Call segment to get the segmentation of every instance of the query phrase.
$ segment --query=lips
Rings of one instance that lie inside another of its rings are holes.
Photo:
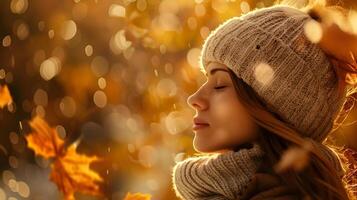
[[[194,129],[192,130],[197,130],[202,129],[210,126],[207,124],[194,124],[192,128]]]
[[[193,130],[197,130],[208,127],[209,125],[207,122],[201,119],[196,117],[196,118],[193,119],[194,124],[193,126]]]
[[[197,117],[196,116],[193,120],[194,124],[204,124],[208,125],[209,124],[205,121]]]

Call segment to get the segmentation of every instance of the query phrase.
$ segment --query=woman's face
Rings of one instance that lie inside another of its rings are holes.
[[[201,152],[218,152],[227,150],[231,150],[237,146],[257,139],[258,131],[258,125],[253,120],[243,106],[238,100],[236,92],[232,81],[228,72],[228,68],[224,65],[216,62],[212,62],[207,67],[207,80],[195,93],[188,97],[187,102],[191,106],[196,110],[195,120],[209,124],[198,129],[194,129],[195,136],[194,138],[193,145],[196,151]]]

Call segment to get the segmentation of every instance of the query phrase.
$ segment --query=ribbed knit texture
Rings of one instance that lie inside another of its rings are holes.
[[[304,24],[312,18],[303,11],[284,5],[277,5],[270,7],[257,9],[239,17],[234,17],[226,21],[213,30],[205,40],[200,58],[201,67],[206,68],[209,62],[214,61],[224,64],[235,72],[235,74],[253,88],[263,100],[270,111],[276,113],[304,137],[309,137],[317,141],[322,142],[333,127],[333,123],[345,100],[344,96],[339,98],[337,85],[338,80],[331,63],[318,45],[310,42],[304,34]]]
[[[191,157],[177,163],[173,169],[173,174],[172,179],[176,195],[180,198],[186,200],[223,200],[232,199],[239,200],[245,193],[245,189],[262,162],[264,155],[262,148],[257,143],[253,143],[252,148],[243,148],[236,152],[232,151],[204,156]]]
[[[268,110],[276,114],[298,132],[300,136],[309,139],[333,165],[341,176],[343,172],[338,158],[331,150],[321,143],[332,129],[335,120],[345,101],[346,89],[342,96],[338,96],[338,79],[333,69],[332,64],[319,46],[310,42],[304,34],[304,24],[312,18],[306,13],[295,8],[282,5],[277,5],[270,7],[257,9],[239,17],[234,17],[224,22],[209,34],[204,43],[200,58],[201,67],[207,70],[208,64],[213,61],[221,63],[233,70],[235,74],[254,89],[266,105]],[[239,194],[244,192],[244,188],[247,184],[259,165],[262,152],[256,148],[248,150],[244,149],[237,152],[231,152],[213,157],[198,157],[190,158],[176,164],[173,173],[174,187],[177,195],[185,200],[198,199],[239,199]]]
[[[234,71],[236,75],[253,88],[265,104],[269,111],[275,113],[284,121],[297,131],[301,137],[312,139],[316,145],[330,162],[331,161],[337,170],[341,171],[340,160],[329,148],[322,144],[332,129],[336,118],[346,100],[347,88],[339,96],[338,85],[338,78],[326,54],[318,45],[313,43],[306,37],[304,27],[305,23],[312,19],[308,14],[293,7],[282,5],[268,7],[254,10],[239,17],[234,17],[224,22],[209,34],[203,45],[200,58],[201,67],[207,70],[208,64],[213,61],[222,63]]]

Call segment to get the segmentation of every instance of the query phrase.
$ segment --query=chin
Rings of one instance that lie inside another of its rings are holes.
[[[229,150],[229,149],[217,147],[210,146],[206,144],[201,144],[194,140],[193,146],[195,151],[201,153],[217,153],[224,152],[228,150]]]
[[[193,147],[196,152],[205,153],[207,150],[203,148],[202,148],[199,146],[195,144],[193,144]]]
[[[212,151],[210,147],[209,146],[204,144],[200,144],[196,139],[196,137],[193,142],[193,147],[196,152],[205,153],[211,152]]]

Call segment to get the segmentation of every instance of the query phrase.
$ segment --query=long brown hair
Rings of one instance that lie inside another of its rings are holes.
[[[259,142],[262,146],[266,153],[270,166],[273,166],[278,163],[285,151],[290,147],[294,145],[301,147],[304,145],[304,140],[290,125],[286,123],[276,114],[268,111],[264,103],[252,88],[241,79],[237,77],[231,69],[228,69],[239,100],[242,103],[252,116],[261,129]],[[308,196],[314,199],[333,200],[344,200],[348,199],[348,195],[345,189],[344,183],[342,181],[333,165],[323,156],[319,149],[315,148],[311,151],[309,164],[303,171],[297,171],[289,170],[280,175],[281,177],[287,184],[292,185],[299,189],[303,195]]]

